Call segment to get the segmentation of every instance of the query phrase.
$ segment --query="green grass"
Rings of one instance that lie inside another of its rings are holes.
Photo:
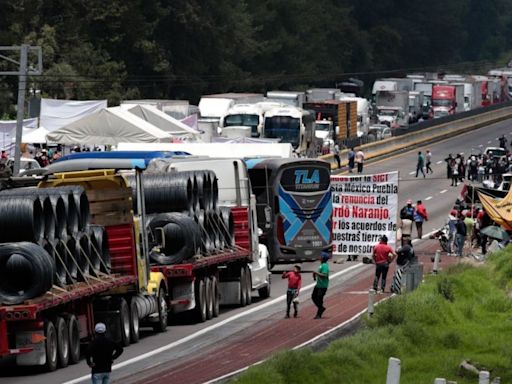
[[[307,349],[280,353],[274,356],[264,363],[250,369],[233,382],[244,384],[331,383],[356,384],[385,382],[388,357],[401,358],[401,383],[432,383],[437,376],[463,383],[475,383],[478,379],[467,374],[463,377],[458,367],[462,360],[469,360],[479,368],[490,370],[491,377],[500,376],[502,383],[512,383],[512,299],[506,295],[512,291],[512,247],[508,249],[493,255],[484,267],[474,267],[464,264],[453,266],[437,276],[430,276],[415,292],[389,300],[376,307],[375,315],[365,322],[363,327],[356,335],[335,341],[324,351],[315,353]]]

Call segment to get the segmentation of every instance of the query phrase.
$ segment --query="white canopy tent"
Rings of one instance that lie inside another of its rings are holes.
[[[154,126],[146,121],[127,111],[119,107],[114,107],[101,110],[49,133],[45,138],[49,141],[61,144],[102,145],[117,145],[122,142],[137,143],[168,142],[173,138],[170,134]]]
[[[36,129],[30,129],[24,128],[22,134],[22,143],[33,144],[40,144],[47,143],[46,136],[49,132],[46,128],[40,127]],[[13,144],[15,141],[15,131],[11,134]]]
[[[161,111],[157,108],[151,105],[123,104],[121,108],[129,110],[128,111],[158,128],[176,137],[183,138],[198,139],[200,133],[196,130],[176,119]]]
[[[46,99],[44,97],[41,101],[40,126],[44,127],[50,132],[65,126],[67,126],[71,123],[103,109],[107,108],[107,100],[86,100],[86,101],[70,100]]]

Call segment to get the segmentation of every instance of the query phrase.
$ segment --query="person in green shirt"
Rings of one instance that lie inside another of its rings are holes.
[[[313,271],[313,277],[316,282],[312,295],[312,300],[317,307],[317,313],[314,319],[320,319],[326,308],[325,308],[323,304],[323,300],[327,290],[329,283],[329,269],[328,262],[330,255],[326,252],[321,252],[321,263],[317,271]]]

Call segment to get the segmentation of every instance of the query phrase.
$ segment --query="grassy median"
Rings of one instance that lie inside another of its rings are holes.
[[[480,369],[491,371],[491,379],[500,375],[502,383],[512,383],[512,300],[507,294],[512,287],[512,247],[492,256],[484,266],[476,267],[466,264],[453,265],[440,275],[426,277],[426,282],[411,294],[397,297],[378,306],[372,319],[366,321],[364,328],[353,336],[341,339],[333,343],[324,351],[317,353],[307,350],[284,352],[274,356],[266,362],[250,369],[234,381],[241,384],[282,383],[341,383],[345,384],[382,383],[386,380],[388,357],[400,357],[402,364],[401,383],[433,383],[436,376],[461,383],[478,383],[477,376],[459,370],[459,364],[466,359]]]

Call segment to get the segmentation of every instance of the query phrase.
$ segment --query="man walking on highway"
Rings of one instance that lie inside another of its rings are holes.
[[[378,292],[378,284],[380,278],[381,284],[381,292],[384,293],[386,284],[386,279],[389,268],[389,264],[397,257],[396,251],[387,244],[388,241],[387,236],[383,235],[379,243],[374,247],[373,252],[373,259],[375,263],[376,267],[375,274],[375,278],[373,284],[373,289]]]
[[[321,263],[317,271],[313,271],[313,277],[316,282],[312,295],[312,300],[317,308],[317,313],[314,319],[320,319],[322,315],[326,309],[323,304],[324,297],[327,291],[329,283],[329,265],[328,267],[329,254],[326,252],[321,252]]]
[[[364,158],[365,158],[364,154],[362,150],[358,150],[356,153],[355,158],[355,162],[357,165],[357,173],[362,173],[363,171]]]
[[[430,150],[427,150],[426,153],[425,157],[426,163],[426,172],[428,175],[429,171],[432,175],[433,173],[433,171],[431,167],[431,163],[432,155]]]
[[[425,159],[421,151],[419,151],[418,154],[416,172],[416,178],[418,177],[418,173],[421,171],[425,179],[424,164],[425,166]]]
[[[418,238],[421,239],[422,237],[422,229],[423,221],[428,221],[428,215],[426,209],[421,200],[418,200],[416,206],[414,214],[414,219],[416,226]]]
[[[355,165],[355,156],[356,154],[354,150],[354,147],[351,147],[348,153],[348,161],[349,173],[353,173],[353,169]]]
[[[334,157],[337,163],[337,166],[339,170],[341,167],[340,153],[340,149],[338,144],[335,144],[334,147]]]
[[[447,165],[447,179],[451,179],[452,177],[452,171],[454,158],[453,158],[452,154],[449,154],[445,161]]]
[[[301,268],[299,265],[295,265],[293,271],[283,272],[282,279],[288,279],[287,302],[286,314],[285,318],[290,318],[290,310],[292,302],[294,307],[294,317],[296,318],[298,315],[298,297],[301,286]]]
[[[103,323],[97,323],[95,327],[95,336],[93,340],[89,345],[88,349],[86,352],[86,361],[88,366],[92,368],[92,384],[108,384],[110,381],[110,374],[113,361],[119,357],[123,353],[123,348],[115,343],[108,337],[106,335],[106,325]]]

